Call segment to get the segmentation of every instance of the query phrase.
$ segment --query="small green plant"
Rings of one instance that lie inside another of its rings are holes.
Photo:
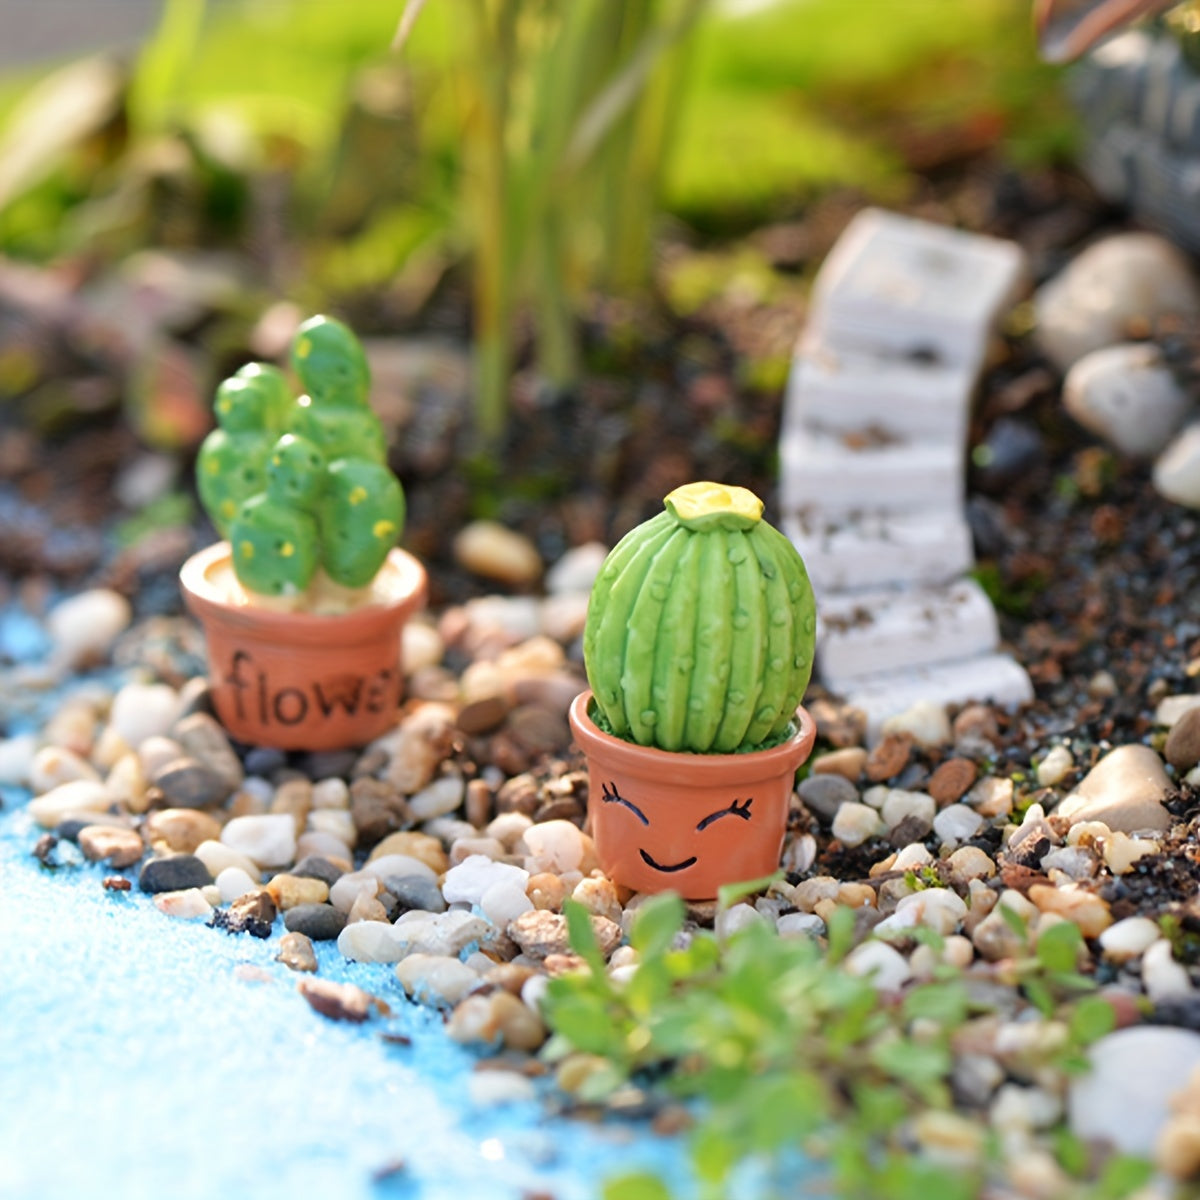
[[[955,1036],[976,1016],[989,1021],[960,970],[942,966],[929,981],[909,985],[900,997],[886,995],[843,963],[854,941],[852,911],[839,909],[830,921],[828,943],[780,937],[768,924],[751,925],[722,945],[710,932],[684,933],[684,904],[669,892],[644,904],[629,936],[639,964],[621,983],[608,977],[586,913],[568,904],[572,944],[589,969],[551,980],[545,1009],[553,1034],[543,1053],[556,1062],[576,1053],[600,1057],[604,1065],[590,1074],[578,1098],[599,1103],[631,1082],[695,1101],[696,1122],[690,1134],[691,1161],[703,1196],[723,1196],[736,1165],[753,1158],[773,1173],[778,1194],[795,1194],[796,1170],[822,1176],[835,1195],[854,1198],[973,1197],[982,1194],[989,1174],[999,1169],[994,1146],[980,1123],[975,1150],[953,1169],[912,1153],[913,1130],[923,1114],[950,1109]],[[1040,1066],[1073,1071],[1087,1045],[1113,1028],[1113,1010],[1074,969],[1082,939],[1075,925],[1061,925],[1045,932],[1021,969],[1030,998],[1048,999],[1055,1028],[1061,1023],[1060,1049]],[[1106,1164],[1080,1162],[1064,1138],[1064,1168],[1082,1178],[1090,1169],[1100,1190],[1070,1195],[1105,1195],[1108,1179],[1144,1175],[1145,1164],[1115,1159]],[[650,1174],[636,1173],[608,1181],[605,1200],[668,1200],[670,1185]],[[940,936],[926,929],[920,939],[937,946]]]
[[[235,575],[249,592],[276,597],[302,597],[321,573],[337,586],[357,590],[370,584],[402,529],[405,510],[402,488],[385,463],[386,447],[382,425],[368,406],[369,370],[360,342],[344,324],[327,316],[315,316],[300,326],[292,343],[292,365],[306,392],[294,398],[283,373],[267,364],[250,364],[218,387],[213,407],[218,425],[203,442],[197,460],[197,491],[217,530],[230,541]]]
[[[663,512],[629,532],[607,557],[592,591],[584,637],[584,656],[597,710],[609,733],[639,744],[674,751],[729,753],[755,749],[786,738],[811,674],[815,633],[815,601],[803,562],[789,540],[761,518],[762,502],[745,488],[693,482],[668,494]]]

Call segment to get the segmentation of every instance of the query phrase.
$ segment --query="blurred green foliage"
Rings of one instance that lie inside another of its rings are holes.
[[[664,217],[682,219],[697,230],[735,235],[765,220],[796,215],[823,190],[849,187],[868,200],[901,204],[924,173],[984,151],[1038,165],[1070,151],[1073,127],[1053,70],[1038,63],[1024,0],[622,0],[427,0],[401,53],[389,50],[403,0],[229,0],[167,0],[159,28],[126,66],[102,56],[0,81],[0,252],[39,260],[76,254],[103,263],[147,245],[247,249],[255,261],[264,301],[286,297],[309,309],[385,295],[389,314],[417,312],[446,270],[469,263],[478,373],[476,421],[491,436],[504,424],[508,377],[531,329],[540,373],[555,386],[569,387],[579,371],[577,319],[593,292],[634,295],[655,283],[654,235]]]

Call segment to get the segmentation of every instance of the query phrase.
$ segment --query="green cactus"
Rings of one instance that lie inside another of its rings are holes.
[[[815,603],[803,561],[788,539],[761,518],[762,502],[747,489],[695,482],[668,494],[663,512],[629,532],[606,558],[592,592],[584,635],[585,664],[599,719],[612,734],[638,744],[674,751],[725,753],[753,750],[786,738],[811,674],[815,639]]]
[[[333,581],[351,589],[365,586],[374,577],[395,541],[404,522],[405,502],[399,483],[385,466],[364,459],[344,458],[330,464],[326,478],[326,488],[318,510],[318,523],[322,538],[324,568]]]
[[[401,531],[405,513],[404,494],[387,465],[383,426],[367,405],[369,373],[361,346],[346,325],[321,315],[305,322],[296,333],[291,358],[307,394],[295,399],[282,372],[266,364],[250,363],[220,385],[213,404],[219,427],[206,438],[197,461],[198,491],[216,529],[232,543],[234,570],[246,590],[274,596],[304,593],[321,566],[332,581],[352,589],[369,585]]]

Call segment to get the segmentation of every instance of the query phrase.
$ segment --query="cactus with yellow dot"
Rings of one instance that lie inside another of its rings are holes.
[[[381,423],[368,406],[369,373],[360,342],[346,326],[332,318],[317,315],[300,326],[293,341],[291,360],[305,392],[294,397],[281,371],[263,364],[250,364],[218,387],[214,407],[218,426],[203,443],[197,461],[198,492],[215,526],[231,543],[233,569],[247,592],[266,597],[303,598],[315,585],[330,582],[344,589],[360,590],[371,583],[401,533],[405,514],[403,490],[385,462],[385,439]]]
[[[763,503],[748,489],[703,482],[682,486],[666,496],[664,511],[628,533],[607,556],[592,591],[584,635],[585,665],[594,697],[593,719],[609,733],[635,743],[671,751],[734,753],[764,748],[786,739],[812,671],[816,620],[814,598],[803,561],[787,538],[761,518]]]

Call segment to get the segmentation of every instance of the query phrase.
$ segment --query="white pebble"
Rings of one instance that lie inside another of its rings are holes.
[[[933,797],[924,792],[893,788],[889,792],[881,810],[883,819],[889,829],[894,829],[909,818],[930,827],[937,812],[937,807]]]
[[[113,700],[108,724],[130,747],[137,749],[150,737],[168,735],[179,715],[180,701],[177,690],[165,684],[128,683],[117,692]]]
[[[484,828],[485,835],[497,839],[504,847],[506,852],[512,852],[514,848],[533,824],[532,818],[515,811],[498,815]]]
[[[249,858],[260,867],[280,867],[288,865],[295,861],[296,837],[295,820],[289,813],[241,816],[232,818],[224,827],[221,834],[221,842]]]
[[[881,729],[885,735],[894,732],[911,734],[918,744],[928,747],[936,747],[950,744],[953,737],[950,721],[944,705],[932,701],[924,700],[915,703],[908,709],[885,720]]]
[[[590,595],[586,592],[569,592],[545,597],[539,608],[539,631],[559,643],[568,644],[581,634],[585,627]]]
[[[369,899],[377,896],[382,886],[380,879],[371,872],[364,869],[359,871],[349,872],[342,875],[331,885],[329,902],[340,911],[349,913],[359,896],[366,895]]]
[[[132,617],[131,607],[122,595],[108,589],[91,589],[61,602],[50,613],[47,619],[47,630],[52,642],[52,658],[56,664],[69,668],[79,667],[88,663],[107,659],[116,639],[129,625]]]
[[[568,550],[546,573],[545,584],[547,591],[552,594],[577,592],[589,593],[608,553],[608,548],[600,542],[590,542]]]
[[[407,621],[402,629],[402,661],[405,674],[411,674],[419,670],[439,665],[445,655],[445,644],[435,627],[425,621]]]
[[[100,776],[97,770],[82,756],[64,748],[53,746],[46,746],[37,751],[32,760],[29,770],[29,783],[35,794],[45,793],[62,784],[82,780],[98,781]]]
[[[438,874],[425,862],[413,856],[396,853],[382,855],[364,864],[361,874],[372,876],[381,881],[396,878],[409,878],[416,877],[431,882],[435,882]]]
[[[501,883],[508,883],[524,892],[524,888],[530,877],[530,873],[517,866],[498,862],[481,855],[474,855],[446,872],[443,882],[443,895],[448,903],[458,903],[479,904],[487,892]]]
[[[256,878],[241,866],[231,865],[220,871],[214,879],[222,903],[229,903],[259,888]]]
[[[199,888],[191,888],[183,890],[161,893],[154,896],[154,903],[159,910],[171,917],[183,919],[193,919],[210,916],[213,907]]]
[[[523,1003],[534,1012],[540,1012],[542,1003],[548,989],[550,981],[547,975],[539,973],[528,978],[522,986],[520,996]]]
[[[1052,747],[1036,768],[1036,777],[1039,787],[1052,787],[1062,783],[1075,766],[1072,754],[1066,746],[1060,744]]]
[[[559,819],[532,825],[524,833],[524,841],[528,852],[525,865],[530,874],[546,872],[562,874],[579,868],[585,853],[584,834],[570,821]]]
[[[486,891],[480,901],[480,910],[491,923],[501,929],[506,928],[509,922],[534,908],[523,887],[513,881],[505,880],[495,884]]]
[[[396,974],[406,993],[415,1000],[432,1005],[453,1006],[481,985],[481,978],[475,971],[455,957],[413,952],[397,963]]]
[[[473,943],[481,942],[491,931],[488,922],[463,910],[452,910],[438,914],[414,910],[402,914],[393,925],[394,935],[407,954],[420,953],[456,956]]]
[[[1156,725],[1172,728],[1185,713],[1194,707],[1200,707],[1200,694],[1178,694],[1164,697],[1159,703],[1154,713],[1154,721]]]
[[[161,768],[185,755],[183,748],[176,740],[165,736],[156,735],[146,739],[135,748],[140,762],[147,777],[152,778]]]
[[[897,991],[911,978],[911,970],[904,956],[892,946],[877,940],[868,940],[855,947],[845,959],[845,968],[853,974],[868,977],[879,991]]]
[[[360,962],[378,962],[391,963],[400,961],[406,951],[394,935],[394,929],[390,923],[382,921],[363,920],[346,925],[337,938],[338,950],[346,960]]]
[[[352,861],[352,851],[346,843],[332,834],[314,830],[308,830],[297,839],[297,861],[310,855],[324,857],[332,861],[341,860],[347,862]]]
[[[23,786],[29,783],[33,760],[37,749],[37,737],[32,734],[20,734],[13,737],[0,740],[0,785]]]
[[[1141,955],[1161,938],[1161,931],[1156,923],[1148,917],[1133,916],[1120,920],[1101,932],[1098,939],[1105,957],[1118,962],[1124,962]]]
[[[835,815],[832,825],[832,835],[848,848],[857,847],[882,830],[883,826],[879,813],[873,808],[866,804],[855,802],[842,803]]]
[[[826,929],[825,921],[815,914],[795,912],[786,914],[780,917],[777,923],[777,932],[784,937],[808,937],[812,938],[824,936]]]
[[[481,1108],[494,1108],[502,1105],[531,1102],[536,1099],[536,1090],[531,1079],[515,1071],[498,1069],[472,1072],[468,1078],[468,1096],[472,1105]]]
[[[418,821],[426,821],[453,813],[462,803],[465,792],[465,782],[462,777],[456,774],[447,774],[435,780],[409,798],[408,805],[414,819]]]
[[[714,931],[719,942],[724,942],[751,925],[763,924],[766,919],[755,907],[746,903],[738,903],[718,912],[714,921]]]
[[[1200,424],[1191,424],[1181,431],[1155,462],[1151,474],[1152,484],[1161,496],[1173,502],[1192,508],[1200,508]]]
[[[106,811],[113,802],[113,797],[104,784],[94,780],[78,780],[63,784],[32,800],[27,807],[28,814],[43,828],[54,828],[68,817]]]
[[[901,898],[896,907],[896,914],[913,912],[921,925],[931,928],[943,935],[952,934],[968,913],[967,905],[957,893],[947,888],[927,888]]]
[[[260,877],[259,868],[250,858],[219,841],[207,840],[198,845],[194,855],[201,860],[215,880],[224,871],[231,868],[242,869],[251,879],[256,886]]]
[[[1142,982],[1149,999],[1156,1004],[1165,1000],[1179,998],[1190,995],[1193,990],[1187,970],[1174,959],[1170,941],[1160,938],[1147,947],[1142,955]]]
[[[898,853],[892,865],[893,869],[900,871],[914,870],[924,866],[931,865],[934,860],[929,850],[921,842],[914,842],[902,848]]]
[[[345,780],[335,776],[316,781],[313,785],[311,799],[313,808],[324,810],[339,810],[347,808],[350,803],[350,795],[348,786]]]
[[[336,808],[318,809],[314,808],[308,813],[306,832],[323,834],[334,839],[341,845],[352,847],[357,840],[357,830],[350,810]]]
[[[469,858],[481,856],[491,860],[502,859],[506,853],[505,847],[497,839],[485,837],[469,837],[456,839],[449,849],[449,858],[452,865],[460,864]]]
[[[933,821],[934,832],[943,843],[956,844],[964,842],[975,836],[985,823],[984,817],[966,804],[956,803],[947,806],[938,812]]]

